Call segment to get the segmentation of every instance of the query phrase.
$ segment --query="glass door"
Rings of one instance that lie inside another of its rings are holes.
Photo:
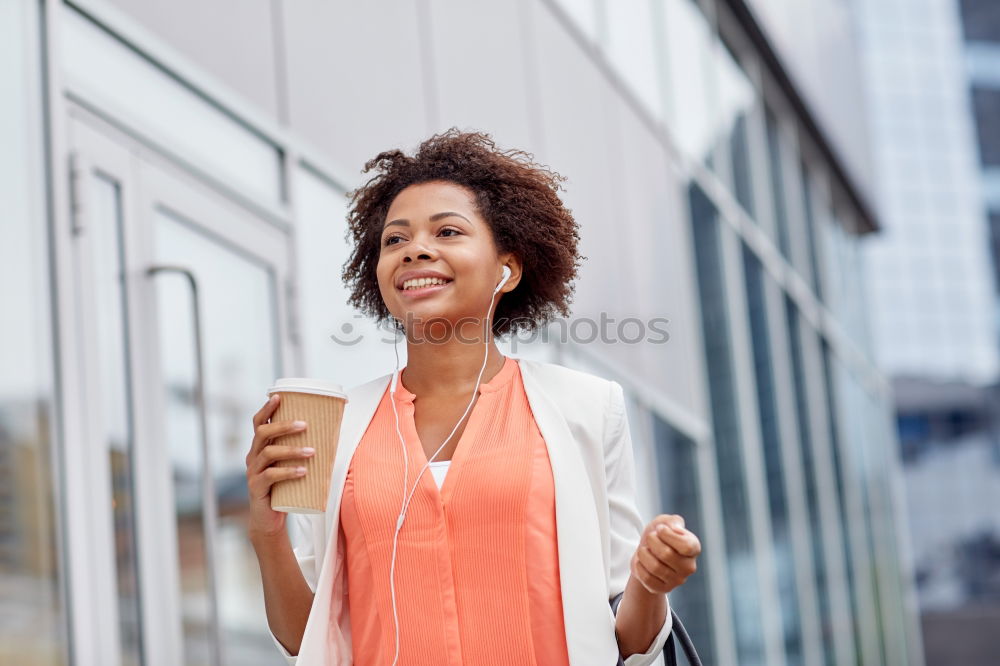
[[[289,241],[287,230],[238,204],[176,166],[79,111],[70,127],[73,149],[75,299],[83,351],[81,410],[91,415],[86,437],[87,463],[77,470],[80,487],[91,487],[87,525],[75,539],[89,542],[89,562],[94,565],[94,610],[101,613],[99,643],[116,654],[100,663],[205,666],[275,664],[277,655],[267,629],[258,567],[245,533],[248,508],[244,461],[252,435],[251,417],[266,398],[265,390],[281,373],[289,352],[285,320]]]

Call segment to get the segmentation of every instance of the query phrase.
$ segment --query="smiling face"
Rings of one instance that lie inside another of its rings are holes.
[[[395,197],[387,213],[381,234],[379,258],[376,271],[382,299],[391,314],[410,328],[411,321],[418,327],[431,320],[453,324],[469,319],[481,321],[486,315],[494,290],[502,275],[502,267],[505,263],[511,267],[512,275],[494,300],[494,307],[502,295],[515,287],[521,272],[512,254],[498,255],[491,228],[478,212],[472,191],[448,181],[431,181],[408,186]]]

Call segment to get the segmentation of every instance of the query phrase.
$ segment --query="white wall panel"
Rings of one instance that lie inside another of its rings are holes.
[[[272,19],[272,4],[270,0],[214,0],[207,2],[196,0],[110,0],[119,8],[255,104],[271,117],[279,117],[278,81],[275,64],[277,60]]]
[[[498,2],[451,0],[430,0],[427,4],[429,15],[428,46],[432,54],[434,85],[436,96],[436,117],[431,119],[436,132],[452,127],[490,132],[501,148],[516,148],[533,152],[538,146],[532,144],[527,65],[530,51],[526,46],[531,37],[522,27],[525,9],[522,5],[526,0]]]
[[[429,127],[417,3],[407,2],[366,2],[336,3],[319,0],[296,0],[282,4],[287,66],[290,123],[294,130],[331,157],[350,174],[362,177],[359,173],[365,162],[381,151],[397,147],[409,152],[424,138]]]

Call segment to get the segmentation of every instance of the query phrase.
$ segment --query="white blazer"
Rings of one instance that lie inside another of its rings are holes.
[[[536,422],[546,444],[552,470],[555,495],[559,568],[563,614],[569,658],[571,666],[646,666],[658,660],[672,625],[669,606],[664,624],[647,651],[620,661],[611,600],[623,592],[630,574],[630,561],[645,526],[636,508],[633,453],[622,387],[616,382],[551,363],[518,358],[525,391]],[[297,657],[291,656],[275,638],[275,643],[291,666],[349,666],[353,664],[343,538],[338,538],[340,502],[350,461],[391,379],[391,373],[350,389],[332,476],[327,512],[320,514],[290,514],[292,545],[304,577],[315,595]]]

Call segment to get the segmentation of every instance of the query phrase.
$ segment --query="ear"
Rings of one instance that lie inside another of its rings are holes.
[[[507,293],[511,291],[516,287],[520,280],[522,275],[522,264],[518,257],[512,253],[506,253],[500,256],[501,266],[505,265],[509,267],[511,271],[511,276],[501,289],[499,293]]]

